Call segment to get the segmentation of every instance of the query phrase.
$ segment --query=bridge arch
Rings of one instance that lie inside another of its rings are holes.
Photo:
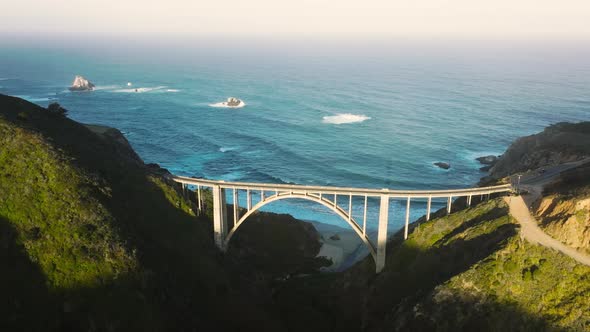
[[[171,179],[183,185],[183,192],[187,185],[196,185],[198,212],[202,213],[202,202],[201,187],[211,188],[213,201],[213,233],[216,246],[222,251],[226,249],[229,242],[239,227],[250,215],[264,206],[274,201],[291,198],[297,198],[315,202],[326,207],[347,222],[362,240],[374,259],[377,273],[381,272],[385,265],[388,228],[389,208],[390,199],[406,199],[406,211],[405,218],[404,239],[408,238],[410,219],[410,200],[415,199],[427,199],[426,221],[430,218],[432,198],[447,198],[447,214],[452,213],[453,198],[466,197],[468,206],[470,206],[472,197],[479,195],[488,197],[495,193],[504,193],[513,191],[513,186],[509,184],[487,187],[441,190],[393,190],[385,188],[381,189],[280,184],[237,182],[231,182],[169,175]],[[366,221],[367,197],[380,198],[377,237],[376,244],[372,243],[366,235]],[[365,197],[364,204],[363,226],[362,229],[352,216],[352,197]],[[233,214],[235,223],[230,231],[227,219],[226,190],[233,190],[234,208]],[[247,192],[247,212],[239,219],[240,210],[237,195],[240,190]],[[349,197],[348,213],[337,204],[337,195],[344,195]],[[260,191],[261,200],[253,208],[251,198],[252,191]],[[275,195],[265,197],[264,193],[275,192]],[[329,196],[333,196],[334,200],[328,200]]]
[[[239,228],[247,219],[251,215],[266,205],[272,202],[287,199],[291,199],[295,198],[302,199],[318,203],[324,206],[333,212],[350,225],[368,249],[375,262],[377,261],[377,256],[376,249],[366,234],[363,234],[363,230],[354,219],[354,218],[345,211],[331,201],[317,195],[301,193],[278,193],[272,196],[266,197],[255,205],[236,222],[234,226],[227,235],[224,241],[224,247],[227,248],[232,237]]]

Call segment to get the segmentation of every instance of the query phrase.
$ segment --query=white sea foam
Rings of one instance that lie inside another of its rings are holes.
[[[15,97],[16,97],[27,100],[27,101],[32,102],[43,102],[52,100],[54,98],[44,97],[36,97],[25,95],[15,95]]]
[[[241,100],[239,104],[235,106],[231,106],[227,105],[227,102],[222,102],[211,104],[209,104],[210,107],[223,108],[241,108],[245,106],[246,104],[242,101]]]
[[[142,87],[138,88],[118,89],[113,91],[113,92],[122,93],[144,93],[161,90],[162,90],[168,87],[165,86],[159,86],[155,87]]]
[[[346,113],[342,113],[344,114],[339,114],[332,116],[325,116],[324,115],[322,123],[333,124],[342,124],[362,122],[370,119],[372,118],[365,115],[361,115]]]
[[[477,152],[471,151],[466,151],[462,153],[459,154],[462,158],[463,159],[471,162],[475,164],[479,164],[479,161],[476,160],[476,158],[482,157],[490,155],[497,156],[502,154],[504,152],[493,151],[487,150],[485,151],[481,151]]]
[[[166,92],[178,92],[181,90],[177,89],[166,89]]]
[[[222,147],[218,149],[220,150],[219,151],[223,153],[227,152],[228,151],[232,151],[236,149],[235,147]]]
[[[95,85],[94,90],[112,90],[120,88],[120,86],[118,85],[107,85],[103,86],[96,86]]]

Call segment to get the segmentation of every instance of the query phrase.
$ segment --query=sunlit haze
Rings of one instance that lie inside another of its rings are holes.
[[[241,1],[233,0],[198,1],[184,0],[155,1],[143,0],[105,0],[99,1],[77,0],[23,0],[4,2],[0,14],[0,35],[34,35],[38,37],[50,37],[74,35],[105,36],[149,36],[257,38],[287,39],[294,38],[307,38],[323,40],[399,38],[404,39],[475,39],[512,40],[590,40],[590,2],[586,0],[555,1],[551,0],[429,0],[407,1],[379,0],[304,0],[292,1],[258,0]]]

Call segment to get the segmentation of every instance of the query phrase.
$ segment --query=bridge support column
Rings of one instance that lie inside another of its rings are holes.
[[[404,239],[405,241],[408,237],[409,226],[410,210],[410,197],[408,197],[407,200],[406,210],[405,219]]]
[[[427,208],[426,217],[426,221],[429,221],[430,219],[431,210],[432,196],[429,196],[427,202]]]
[[[448,197],[447,206],[447,214],[450,214],[451,213],[452,203],[452,196],[450,196]]]
[[[389,206],[389,196],[385,195],[381,195],[380,206],[379,218],[378,231],[376,262],[376,272],[378,273],[382,271],[385,265],[386,253],[387,231],[388,226]]]
[[[228,232],[227,227],[227,221],[226,200],[225,189],[224,189],[217,185],[212,187],[213,199],[213,213],[214,235],[215,244],[223,251],[225,250],[225,239]]]

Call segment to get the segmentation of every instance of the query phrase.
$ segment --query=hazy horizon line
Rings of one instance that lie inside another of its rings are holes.
[[[319,36],[314,38],[303,38],[299,37],[285,38],[252,36],[247,38],[233,35],[206,36],[190,35],[154,35],[146,36],[127,34],[79,34],[73,33],[61,35],[44,35],[29,33],[9,33],[0,31],[0,45],[11,46],[50,46],[54,45],[87,47],[118,44],[123,45],[127,48],[141,48],[157,46],[182,46],[186,48],[195,48],[199,46],[226,48],[263,48],[284,47],[284,46],[322,49],[355,47],[357,52],[359,47],[369,47],[374,49],[411,48],[433,47],[443,49],[451,49],[455,48],[464,49],[474,48],[493,49],[512,49],[521,50],[530,49],[534,50],[551,48],[555,52],[574,50],[590,50],[590,39],[538,38],[523,39],[435,37],[430,38],[402,37],[387,37],[328,38]]]

